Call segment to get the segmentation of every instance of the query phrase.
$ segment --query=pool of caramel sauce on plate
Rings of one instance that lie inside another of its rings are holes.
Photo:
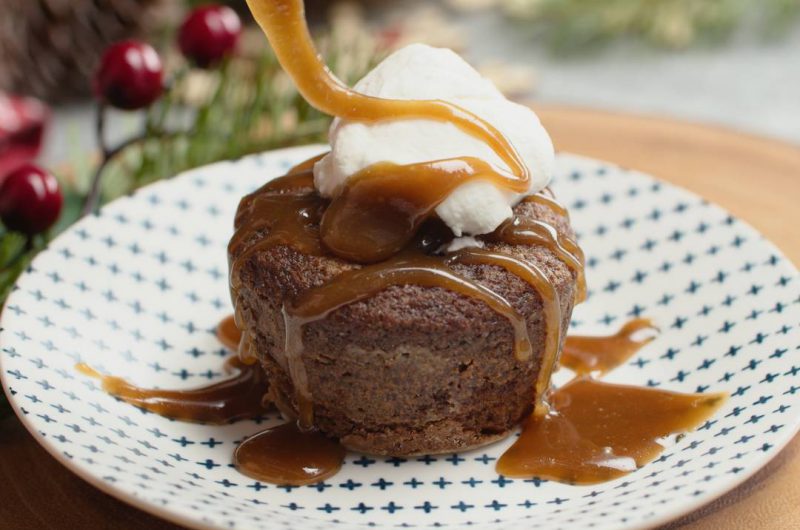
[[[590,484],[608,481],[632,472],[657,457],[664,450],[663,441],[669,436],[684,433],[694,429],[714,414],[725,402],[727,394],[686,394],[646,387],[606,383],[590,377],[602,375],[623,364],[644,346],[653,340],[658,330],[649,319],[637,318],[626,323],[616,333],[606,336],[571,336],[566,339],[559,361],[561,367],[567,368],[575,374],[575,378],[548,394],[549,407],[544,414],[532,414],[523,424],[521,435],[496,463],[497,473],[510,477],[536,477],[574,484]]]
[[[344,457],[343,448],[314,429],[313,397],[302,360],[302,327],[350,303],[367,298],[391,286],[409,284],[444,288],[481,301],[506,319],[514,331],[513,352],[521,362],[533,357],[526,321],[505,298],[456,272],[451,265],[460,262],[502,267],[527,282],[542,298],[546,324],[545,349],[534,390],[535,404],[518,441],[498,460],[497,471],[510,476],[537,476],[576,483],[588,483],[612,479],[650,461],[661,449],[658,439],[693,428],[714,412],[724,398],[720,395],[684,395],[648,388],[605,384],[583,375],[553,391],[549,380],[558,362],[562,331],[559,295],[545,274],[532,263],[504,253],[472,248],[442,255],[435,253],[446,241],[429,229],[437,206],[457,187],[475,180],[488,181],[509,192],[527,195],[531,176],[517,151],[497,129],[471,112],[444,101],[400,101],[369,97],[351,90],[332,75],[318,55],[306,27],[302,0],[248,0],[251,10],[267,36],[279,60],[307,101],[319,110],[344,119],[369,123],[387,119],[426,119],[448,121],[492,148],[508,168],[500,168],[470,156],[405,165],[380,162],[352,176],[332,200],[323,199],[314,191],[312,169],[317,157],[304,163],[243,199],[235,220],[236,231],[230,243],[230,284],[235,318],[220,325],[220,340],[240,353],[228,365],[239,372],[233,379],[204,388],[185,391],[144,390],[84,366],[80,370],[101,378],[107,392],[140,407],[166,416],[193,421],[225,422],[255,413],[241,404],[244,394],[261,410],[266,385],[249,335],[238,337],[235,329],[243,327],[238,300],[241,267],[255,253],[281,244],[310,255],[334,255],[363,265],[304,293],[284,305],[287,369],[294,385],[297,410],[287,411],[298,419],[247,438],[234,453],[235,466],[246,475],[269,482],[300,485],[320,481],[338,471]],[[545,222],[511,218],[485,239],[515,245],[535,245],[547,248],[571,270],[576,279],[575,302],[586,298],[583,254],[576,243]],[[562,362],[579,374],[604,373],[631,356],[646,340],[632,340],[631,335],[647,325],[635,322],[609,338],[567,338]],[[524,197],[566,217],[566,210],[545,192]]]
[[[198,388],[179,390],[149,389],[134,385],[121,378],[103,374],[83,363],[77,364],[76,369],[83,374],[100,380],[103,390],[113,396],[139,408],[170,418],[185,421],[212,424],[224,424],[243,419],[257,418],[269,410],[271,405],[267,399],[268,385],[265,372],[259,363],[246,363],[233,354],[224,364],[226,370],[235,372],[234,376],[221,382]],[[315,430],[301,430],[297,422],[289,422],[282,425],[264,430],[248,438],[238,446],[234,453],[234,462],[239,471],[256,479],[281,484],[301,485],[314,483],[330,477],[340,469],[346,450],[335,440],[326,437]],[[221,343],[235,352],[241,340],[241,334],[235,325],[233,317],[227,317],[219,323],[216,334]]]
[[[270,403],[264,399],[267,388],[266,374],[259,364],[244,364],[235,355],[226,361],[224,367],[226,371],[236,373],[233,377],[215,384],[195,389],[179,390],[148,389],[134,385],[121,378],[103,374],[83,363],[77,365],[76,369],[83,374],[100,380],[104,391],[130,404],[169,418],[197,423],[224,424],[244,419],[257,417],[268,410]]]
[[[544,415],[533,414],[524,422],[521,436],[501,457],[496,465],[498,473],[511,477],[536,477],[576,484],[589,484],[610,480],[631,472],[657,457],[663,449],[661,439],[691,430],[711,416],[725,401],[723,394],[683,394],[657,389],[600,382],[584,374],[604,372],[622,363],[654,337],[635,338],[638,333],[655,329],[649,320],[636,318],[609,336],[574,336],[566,339],[561,359],[562,366],[568,366],[578,375],[571,381],[548,394],[549,408]],[[231,379],[202,388],[183,391],[143,389],[115,377],[103,376],[85,365],[77,366],[82,373],[100,378],[104,389],[112,395],[141,408],[175,419],[218,424],[263,414],[266,409],[262,398],[268,388],[259,363],[245,365],[234,355],[229,361],[241,372]],[[246,439],[234,452],[234,462],[239,471],[255,479],[278,484],[303,485],[321,481],[335,474],[341,467],[345,454],[344,447],[314,430],[303,430],[293,421],[260,432]],[[238,344],[240,337],[229,316],[218,326],[218,336],[224,344]]]

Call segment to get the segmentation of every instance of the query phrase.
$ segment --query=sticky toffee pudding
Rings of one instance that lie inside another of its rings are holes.
[[[235,231],[228,248],[233,315],[219,324],[220,341],[235,352],[226,365],[237,373],[227,381],[189,391],[146,390],[80,365],[81,372],[101,379],[104,390],[134,405],[175,419],[221,423],[258,415],[271,402],[288,422],[247,437],[234,452],[234,463],[241,473],[266,482],[297,485],[319,482],[339,471],[346,450],[397,456],[460,451],[503,439],[522,423],[522,435],[498,461],[496,471],[507,476],[544,478],[577,484],[601,482],[632,472],[660,454],[663,439],[695,428],[718,409],[726,397],[720,394],[682,394],[651,388],[610,384],[594,379],[624,363],[655,336],[653,323],[637,318],[608,337],[565,337],[573,307],[586,298],[583,252],[577,244],[567,211],[547,188],[531,190],[531,168],[501,130],[472,112],[448,101],[369,97],[344,85],[324,66],[309,36],[301,0],[247,0],[286,72],[312,106],[337,118],[367,125],[402,120],[445,122],[490,149],[505,168],[470,155],[403,164],[381,161],[357,171],[331,196],[322,196],[315,186],[315,168],[324,154],[301,164],[242,199],[234,220]],[[471,245],[454,245],[462,234],[443,221],[436,209],[470,183],[489,183],[512,203],[505,221],[475,235]],[[569,383],[553,389],[550,378],[559,365],[576,374]]]

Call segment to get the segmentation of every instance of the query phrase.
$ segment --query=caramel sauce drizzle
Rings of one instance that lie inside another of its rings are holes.
[[[345,450],[313,429],[313,401],[302,359],[303,326],[355,301],[363,300],[391,286],[410,284],[447,289],[479,300],[507,319],[515,332],[514,352],[522,362],[533,356],[525,319],[500,295],[456,273],[450,266],[458,262],[500,266],[530,284],[542,298],[546,322],[546,340],[535,391],[537,402],[519,440],[498,460],[497,471],[510,476],[537,476],[578,483],[590,483],[615,478],[654,458],[662,449],[657,439],[693,428],[722,405],[723,395],[684,395],[652,389],[611,385],[580,377],[552,393],[549,407],[542,399],[547,393],[562,336],[560,303],[554,285],[536,266],[504,253],[471,248],[443,257],[429,255],[436,238],[420,229],[454,188],[474,179],[487,180],[515,193],[527,193],[530,176],[516,150],[498,130],[472,113],[443,101],[403,101],[374,98],[354,92],[333,76],[317,54],[306,27],[302,0],[248,0],[251,10],[270,41],[279,60],[305,98],[319,110],[349,120],[373,122],[385,119],[431,119],[450,122],[490,146],[510,169],[510,173],[470,157],[408,165],[377,164],[352,177],[330,204],[314,193],[312,167],[319,157],[296,166],[287,176],[271,182],[242,200],[235,222],[236,232],[230,242],[230,283],[236,318],[220,327],[220,338],[232,347],[242,317],[238,299],[242,266],[255,252],[283,244],[308,255],[335,255],[367,265],[344,273],[284,304],[287,367],[295,387],[298,421],[263,431],[245,440],[235,452],[236,468],[248,476],[271,482],[300,485],[322,480],[339,470]],[[79,370],[102,379],[106,391],[135,405],[172,417],[197,421],[199,416],[226,421],[245,416],[235,400],[250,396],[255,385],[263,395],[264,381],[244,375],[261,371],[250,350],[251,339],[244,333],[238,340],[239,355],[228,362],[241,371],[235,379],[192,391],[143,390],[114,377],[102,376],[84,365]],[[577,277],[576,302],[585,299],[584,255],[575,241],[562,236],[546,223],[515,218],[503,224],[488,240],[517,245],[537,245],[550,249]],[[603,372],[624,361],[647,341],[633,341],[630,335],[643,327],[633,324],[608,338],[579,337],[567,342],[566,359],[578,372]],[[546,206],[558,215],[567,216],[566,210],[548,194],[539,193],[523,199]]]
[[[608,481],[627,474],[650,462],[662,452],[664,438],[694,429],[718,410],[728,397],[724,394],[683,394],[652,388],[603,383],[583,374],[551,393],[549,408],[542,413],[535,410],[525,422],[520,436],[497,462],[497,472],[508,477],[536,477],[574,484],[591,484]],[[170,418],[221,424],[264,413],[263,397],[266,384],[260,364],[242,365],[234,355],[225,365],[235,365],[242,372],[232,379],[189,391],[142,389],[119,378],[103,375],[84,364],[75,366],[82,374],[101,379],[106,392],[131,404]],[[317,431],[304,429],[293,421],[257,433],[245,439],[234,452],[234,464],[241,473],[258,480],[279,484],[304,485],[322,481],[339,471],[346,452],[340,444]],[[637,332],[655,329],[647,319],[635,319],[610,336],[568,337],[561,364],[582,374],[613,369],[653,338],[633,339]],[[238,344],[236,327],[231,327],[232,317],[227,317],[218,326],[218,336],[224,344]],[[538,276],[535,270],[518,269],[513,257],[501,256],[509,270],[517,270],[523,278]],[[479,263],[486,257],[476,249],[470,249],[470,255],[458,255],[459,261]],[[581,351],[578,355],[566,352],[570,349]]]
[[[321,226],[321,237],[326,247],[339,256],[354,262],[369,263],[385,260],[404,249],[425,222],[433,215],[436,208],[457,188],[465,183],[477,180],[489,181],[511,191],[522,193],[527,192],[527,185],[508,173],[492,167],[489,163],[472,156],[405,165],[383,162],[374,164],[353,175],[324,213]]]
[[[268,410],[268,403],[265,404],[264,399],[268,384],[265,372],[259,364],[244,364],[236,357],[230,357],[225,364],[225,370],[237,372],[232,378],[204,387],[186,390],[147,389],[132,384],[121,378],[100,373],[84,363],[76,364],[76,369],[83,374],[99,380],[105,392],[130,404],[165,417],[191,422],[213,424],[226,424],[238,420],[257,417]]]
[[[548,409],[543,398],[549,388],[551,376],[557,364],[559,348],[562,334],[561,323],[562,315],[558,292],[553,285],[541,271],[534,264],[523,261],[510,255],[476,248],[461,249],[449,259],[455,262],[501,266],[526,282],[539,294],[542,300],[546,329],[545,345],[534,390],[536,414],[543,414]],[[516,354],[519,361],[524,361],[531,357],[527,352],[520,352],[518,346]]]
[[[515,216],[501,225],[489,238],[498,241],[515,245],[535,245],[545,247],[551,251],[577,275],[577,287],[575,297],[576,304],[584,301],[586,297],[586,287],[583,252],[574,240],[561,236],[552,225],[536,220],[525,220]]]
[[[517,441],[501,456],[496,465],[496,471],[504,476],[526,478],[535,477],[574,484],[591,484],[609,481],[632,472],[657,457],[663,450],[662,439],[694,429],[715,413],[726,400],[726,394],[684,394],[645,387],[610,384],[581,376],[554,391],[549,399],[551,408],[547,414],[538,417],[533,415],[527,420]]]
[[[317,431],[304,430],[295,422],[289,422],[264,430],[244,440],[234,452],[234,465],[239,472],[256,480],[285,485],[299,486],[317,483],[336,474],[342,466],[346,451],[337,441],[326,437]]]
[[[212,424],[224,424],[243,419],[258,417],[269,409],[269,402],[265,400],[268,384],[266,374],[260,364],[245,364],[237,357],[231,357],[224,364],[224,371],[229,372],[236,372],[232,378],[203,387],[186,390],[147,389],[132,384],[121,378],[102,374],[85,363],[76,364],[76,369],[82,374],[99,380],[104,391],[130,404],[168,418],[192,422]],[[219,341],[228,349],[236,351],[241,341],[242,335],[236,326],[233,317],[229,316],[222,320],[217,327],[216,335]]]
[[[507,139],[492,125],[470,112],[450,103],[439,100],[393,100],[367,96],[354,91],[334,76],[322,59],[315,48],[306,23],[304,6],[302,0],[248,0],[248,5],[255,19],[267,37],[282,67],[289,75],[306,101],[321,112],[349,120],[365,122],[374,122],[390,119],[429,119],[452,123],[466,133],[481,140],[497,153],[527,190],[529,178],[528,170],[517,152]]]
[[[246,251],[233,262],[229,263],[231,288],[234,295],[240,286],[238,275],[232,273],[238,269],[238,264],[246,262],[250,255],[263,249],[278,245],[290,246],[301,252],[311,255],[322,255],[326,253],[320,241],[318,225],[326,204],[313,191],[313,178],[310,172],[301,172],[274,180],[242,200],[234,224],[247,229],[237,229],[229,243],[229,251],[245,244],[249,238],[253,238],[264,232],[269,232],[262,240],[249,246]]]
[[[146,389],[132,384],[121,378],[102,374],[84,363],[77,364],[76,368],[80,373],[99,380],[105,392],[130,404],[165,417],[183,421],[222,425],[243,419],[258,418],[269,409],[267,376],[260,363],[243,363],[238,356],[232,356],[223,364],[227,371],[236,370],[237,374],[229,379],[203,387],[187,390]],[[340,470],[346,451],[339,443],[316,431],[302,430],[295,421],[258,432],[243,440],[234,452],[234,466],[244,475],[278,484],[299,485],[311,484],[328,478]],[[233,315],[222,319],[217,328],[217,337],[223,345],[235,352],[244,337],[235,324]]]
[[[638,318],[628,322],[615,334],[603,337],[591,336],[569,336],[565,342],[560,359],[560,365],[579,375],[592,375],[601,376],[621,365],[636,353],[642,347],[655,339],[659,330],[650,319]]]
[[[604,383],[590,377],[607,373],[623,363],[656,337],[658,330],[649,319],[640,318],[629,321],[617,333],[606,336],[573,336],[566,339],[559,363],[577,374],[573,380],[551,393],[549,397],[550,408],[543,414],[534,413],[525,421],[520,437],[499,459],[496,466],[498,473],[511,477],[536,477],[574,484],[590,484],[608,481],[632,472],[657,457],[662,451],[664,437],[693,430],[716,412],[726,402],[727,394],[684,394],[651,388]],[[639,338],[633,336],[646,331],[651,333]]]

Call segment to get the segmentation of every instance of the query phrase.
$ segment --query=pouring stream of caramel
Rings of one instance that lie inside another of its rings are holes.
[[[450,103],[439,100],[394,100],[371,97],[355,92],[335,77],[325,64],[315,48],[306,23],[303,0],[248,0],[248,5],[255,19],[266,35],[282,67],[289,75],[306,101],[322,112],[348,120],[367,122],[374,122],[389,119],[430,119],[451,123],[490,146],[526,186],[529,179],[527,168],[510,142],[492,125],[470,112]]]

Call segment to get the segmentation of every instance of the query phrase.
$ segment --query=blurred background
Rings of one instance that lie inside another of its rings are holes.
[[[345,59],[354,63],[410,42],[420,41],[456,49],[511,96],[519,99],[661,115],[714,123],[800,143],[800,0],[471,0],[369,0],[345,2],[310,0],[306,8],[320,34],[333,34],[340,42],[331,46],[351,54],[357,48],[359,58]],[[90,81],[104,48],[110,43],[131,36],[152,42],[165,56],[167,65],[174,64],[170,42],[185,13],[200,2],[175,0],[4,0],[0,20],[0,92],[36,97],[52,107],[42,160],[50,165],[71,161],[95,150]],[[121,116],[109,126],[111,138],[133,130],[141,116]],[[246,29],[240,47],[251,49],[266,45],[259,34]],[[243,0],[230,0],[247,26],[251,21]],[[210,80],[196,76],[188,90],[200,93]],[[0,130],[7,129],[11,113],[0,114]],[[364,64],[350,65],[356,78]]]

